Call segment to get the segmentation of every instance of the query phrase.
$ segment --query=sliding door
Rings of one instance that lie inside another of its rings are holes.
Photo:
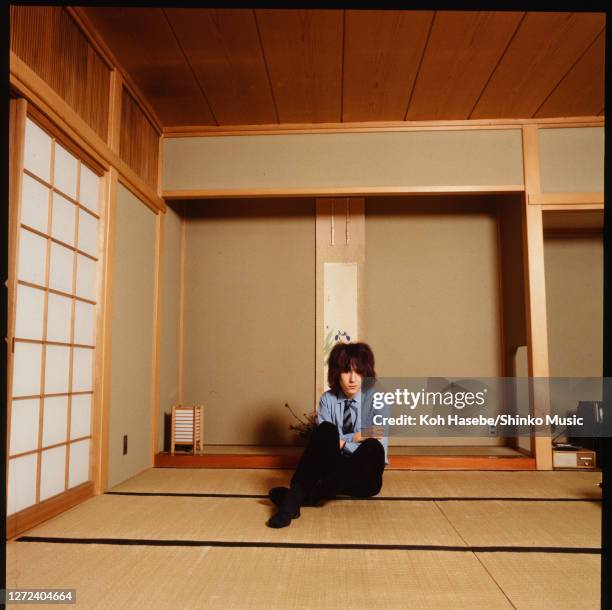
[[[94,401],[94,354],[96,346],[96,325],[100,275],[99,255],[102,245],[100,235],[100,175],[85,163],[75,149],[60,141],[31,118],[26,117],[13,137],[12,180],[12,211],[11,310],[9,314],[9,352],[8,474],[7,515],[13,515],[89,482],[92,478],[92,417]]]

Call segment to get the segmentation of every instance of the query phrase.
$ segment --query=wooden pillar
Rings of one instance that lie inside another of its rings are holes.
[[[359,341],[364,335],[364,289],[365,235],[365,202],[363,198],[324,198],[316,200],[316,364],[315,371],[316,395],[319,396],[327,387],[325,361],[338,333],[349,336],[351,342]]]
[[[523,202],[523,237],[528,363],[528,377],[549,377],[548,357],[547,318],[545,280],[543,228],[542,221],[542,205],[530,204],[530,196],[540,194],[539,143],[537,125],[528,125],[523,127],[523,155],[525,186],[525,198]],[[537,470],[552,470],[552,441],[549,429],[547,434],[533,437],[531,445]],[[531,394],[531,412],[538,417],[549,412],[549,396],[544,383],[536,383]]]

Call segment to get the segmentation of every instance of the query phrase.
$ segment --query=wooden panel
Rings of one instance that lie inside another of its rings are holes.
[[[162,9],[149,8],[91,7],[82,9],[122,66],[130,75],[136,85],[153,107],[163,124],[190,124],[207,125],[216,123],[213,116],[166,18]]]
[[[159,136],[129,92],[124,88],[122,93],[120,135],[120,157],[146,182],[154,189],[157,189],[159,144]]]
[[[52,518],[83,502],[94,495],[94,486],[92,482],[87,482],[54,497],[48,499],[33,506],[7,517],[6,524],[6,535],[7,539],[11,539],[21,533],[30,529],[39,524]]]
[[[544,13],[534,12],[527,14],[483,93],[470,118],[517,117],[532,117],[549,93],[572,67],[606,25],[604,13]]]
[[[234,124],[243,122],[246,116],[252,124],[278,122],[266,67],[259,39],[259,35],[253,11],[234,9],[166,9],[165,13],[178,39],[200,87],[205,91],[218,124]]]
[[[106,139],[108,126],[110,75],[109,68],[65,10],[59,7],[44,7],[10,6],[11,29],[10,48],[18,56],[79,114],[79,115],[102,139]]]
[[[278,111],[279,122],[333,122],[341,120],[342,80],[342,10],[286,10],[256,10],[256,17]]]
[[[412,98],[406,116],[406,120],[437,119],[467,119],[523,17],[523,13],[514,12],[441,11],[436,13]]]
[[[397,455],[389,457],[389,464],[385,470],[535,470],[535,459],[528,457],[466,456],[438,456]],[[173,455],[159,452],[155,457],[155,467],[162,468],[272,468],[291,469],[295,468],[298,462],[299,456],[287,454],[263,454],[259,455],[229,454]]]
[[[343,121],[378,120],[403,120],[426,42],[433,15],[433,11],[364,11],[352,10],[346,12],[346,20],[344,68]]]
[[[546,99],[534,116],[538,118],[542,117],[567,116],[579,113],[602,114],[603,110],[599,112],[604,103],[605,29],[597,37],[594,42],[576,63]]]

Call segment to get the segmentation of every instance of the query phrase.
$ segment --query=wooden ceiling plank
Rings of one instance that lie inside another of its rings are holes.
[[[434,11],[347,10],[344,55],[343,106],[343,120],[349,122],[379,120],[403,120],[426,42]]]
[[[130,8],[118,7],[87,7],[82,10],[118,61],[153,107],[164,126],[180,124],[199,124],[214,125],[215,121],[210,112],[168,23],[161,9],[153,8]]]
[[[523,13],[517,12],[439,11],[438,10],[407,114],[406,120],[418,120],[467,119],[482,90],[500,59],[521,20]]]
[[[593,115],[602,114],[603,110],[597,114],[597,108],[602,108],[604,101],[604,91],[605,81],[604,77],[605,53],[605,30],[599,34],[594,43],[566,75],[534,115],[536,118],[574,115],[584,109],[590,109]]]
[[[258,9],[255,13],[265,57],[278,110],[279,123],[315,123],[340,121],[341,97],[342,51],[342,10]]]
[[[588,13],[532,12],[527,14],[489,82],[473,112],[471,118],[508,118],[531,117],[541,104],[602,29],[605,24],[605,15],[601,13]],[[588,114],[581,110],[579,114]]]
[[[165,11],[199,82],[206,94],[219,124],[250,123],[254,124],[276,122],[275,108],[254,16],[252,10],[228,9],[188,9],[172,8]]]

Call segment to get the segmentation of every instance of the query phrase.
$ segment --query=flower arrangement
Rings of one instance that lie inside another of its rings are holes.
[[[309,414],[303,413],[305,420],[296,415],[287,402],[285,403],[285,407],[290,411],[293,416],[298,422],[297,424],[290,424],[289,429],[296,433],[301,441],[308,441],[314,429],[317,425],[317,415],[315,411]]]

